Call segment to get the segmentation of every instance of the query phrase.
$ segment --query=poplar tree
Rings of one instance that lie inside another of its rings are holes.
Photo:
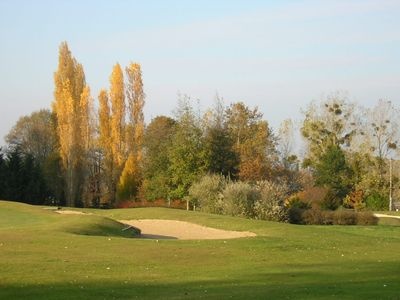
[[[119,181],[118,192],[118,199],[130,199],[136,196],[143,177],[142,166],[142,153],[144,130],[144,114],[143,116],[144,98],[143,85],[140,65],[136,63],[131,63],[126,69],[126,76],[127,80],[126,89],[126,93],[128,105],[128,114],[130,122],[126,128],[126,136],[128,155],[126,162]]]
[[[114,197],[113,192],[112,178],[113,174],[113,158],[111,144],[111,123],[110,106],[110,102],[107,91],[103,88],[100,92],[98,97],[99,101],[99,118],[99,145],[102,150],[102,163],[101,167],[106,187],[107,188],[106,197],[102,197],[107,203],[111,201]]]
[[[111,202],[114,203],[116,199],[117,186],[126,158],[126,136],[125,134],[126,130],[125,117],[126,111],[124,87],[123,71],[118,63],[113,67],[113,70],[110,79],[110,97],[111,107],[110,130],[110,143],[112,154],[112,160],[113,164],[112,175]]]
[[[83,124],[89,119],[89,90],[86,85],[84,72],[82,65],[78,63],[71,53],[66,42],[60,44],[58,68],[54,75],[55,86],[53,108],[57,121],[57,133],[60,155],[65,176],[65,194],[67,206],[73,206],[77,205],[79,200],[84,178],[83,169],[85,154],[85,145],[81,140],[83,135],[88,135],[89,131],[85,133],[81,131],[88,126]]]

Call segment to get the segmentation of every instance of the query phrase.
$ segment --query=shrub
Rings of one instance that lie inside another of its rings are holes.
[[[306,209],[302,215],[303,223],[307,225],[323,225],[324,223],[324,215],[322,211],[318,209],[308,209],[307,211]]]
[[[341,204],[341,200],[337,195],[336,193],[331,190],[329,190],[325,196],[321,204],[321,207],[322,209],[333,210],[337,209],[340,205]]]
[[[193,203],[197,203],[201,211],[212,213],[222,213],[222,192],[226,184],[226,181],[224,177],[219,175],[205,175],[197,182],[192,185],[189,190],[189,198]]]
[[[378,192],[374,192],[367,196],[365,203],[366,201],[366,207],[370,209],[371,210],[379,211],[388,209],[389,203],[389,202],[388,198]]]
[[[285,199],[285,207],[289,208],[288,209],[292,208],[309,209],[311,208],[311,204],[309,202],[305,202],[300,199],[297,195],[295,195]]]
[[[374,216],[372,212],[358,212],[357,215],[357,225],[377,225],[378,223],[378,218]]]
[[[288,219],[289,223],[296,224],[304,224],[303,219],[303,213],[307,210],[305,209],[299,208],[295,206],[288,208]]]
[[[121,201],[116,204],[115,208],[132,208],[151,207],[164,207],[182,209],[186,209],[186,203],[183,201],[178,199],[174,200],[157,199],[155,200],[149,201],[145,200],[137,201]],[[112,207],[107,207],[110,208]]]
[[[334,213],[334,211],[328,210],[324,210],[322,211],[323,217],[323,225],[333,225]]]
[[[264,220],[286,222],[288,219],[287,211],[284,206],[284,200],[286,196],[287,191],[287,187],[281,184],[277,184],[269,181],[262,181],[257,184],[257,188],[259,192],[259,198],[255,201],[254,206],[254,215],[256,219],[260,219]]]
[[[297,193],[287,199],[285,205],[289,207],[291,207],[290,202],[292,201],[296,201],[297,198],[300,202],[307,204],[307,208],[320,208],[324,198],[325,198],[328,192],[327,188],[310,186],[304,189],[304,190]]]
[[[236,216],[254,217],[253,208],[255,201],[259,198],[259,194],[258,190],[253,187],[249,184],[244,182],[232,182],[228,183],[223,191],[223,199],[222,210],[223,214]]]
[[[334,212],[333,213],[333,224],[336,225],[355,225],[357,222],[357,213],[353,211],[344,209],[339,209]]]
[[[302,215],[303,220],[303,224],[312,225],[332,225],[333,223],[333,216],[334,212],[329,210],[322,210],[314,208],[313,209],[305,210],[303,214]]]
[[[353,191],[346,196],[343,202],[344,206],[349,208],[353,208],[357,211],[365,209],[364,194],[363,190],[355,190],[357,191]]]
[[[289,222],[295,224],[318,225],[361,225],[377,225],[378,219],[370,212],[357,212],[350,210],[343,209],[339,209],[335,211],[315,209],[302,209],[293,207],[289,209]]]

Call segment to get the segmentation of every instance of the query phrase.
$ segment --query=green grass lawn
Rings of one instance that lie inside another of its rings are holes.
[[[0,299],[241,299],[400,299],[400,227],[386,225],[370,226],[303,226],[252,220],[162,208],[101,210],[89,210],[93,215],[59,215],[50,210],[23,204],[0,201]],[[130,233],[121,229],[125,226],[114,220],[152,218],[181,220],[223,229],[253,231],[259,235],[254,238],[246,238],[231,240],[146,240],[129,237]]]

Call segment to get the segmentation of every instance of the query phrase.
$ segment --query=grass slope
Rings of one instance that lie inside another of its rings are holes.
[[[0,299],[200,299],[334,299],[399,299],[400,281],[400,227],[382,225],[373,227],[343,226],[300,226],[159,208],[107,210],[89,210],[94,215],[60,215],[48,210],[23,204],[0,201]],[[254,231],[258,237],[232,240],[183,241],[175,240],[146,240],[127,238],[131,234],[121,230],[123,225],[114,220],[141,218],[177,219],[224,229]]]

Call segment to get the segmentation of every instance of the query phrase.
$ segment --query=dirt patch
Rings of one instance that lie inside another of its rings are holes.
[[[56,213],[63,214],[78,215],[88,215],[88,213],[80,212],[82,211],[66,210],[55,210]]]
[[[179,239],[186,240],[209,239],[231,239],[245,237],[253,237],[257,235],[253,232],[243,231],[230,231],[212,228],[187,222],[172,220],[146,219],[142,219],[140,220],[119,220],[119,222],[139,228],[141,231],[141,238],[166,239]]]

